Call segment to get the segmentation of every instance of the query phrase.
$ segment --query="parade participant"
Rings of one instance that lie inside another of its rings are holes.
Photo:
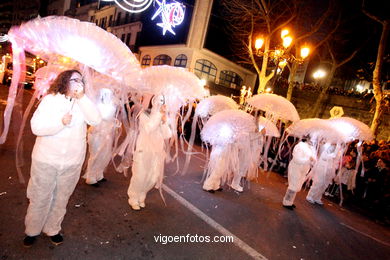
[[[208,169],[209,167],[208,176],[203,185],[203,190],[213,193],[216,191],[222,191],[221,184],[222,179],[224,175],[228,170],[228,162],[226,162],[227,156],[223,154],[229,150],[225,146],[219,145],[213,145],[210,155],[209,164]],[[241,181],[241,175],[239,179]]]
[[[48,90],[48,94],[41,101],[31,120],[31,130],[37,137],[33,150],[30,177],[27,189],[27,196],[30,201],[25,219],[25,233],[24,246],[28,247],[32,245],[39,234],[43,232],[50,237],[52,243],[56,245],[63,243],[63,238],[60,232],[68,201],[79,179],[82,165],[85,157],[87,124],[96,125],[100,123],[101,117],[96,107],[84,93],[84,85],[81,73],[76,70],[68,70],[59,74]]]
[[[139,118],[139,134],[136,143],[136,148],[133,157],[132,176],[128,190],[129,203],[133,210],[138,210],[145,207],[145,199],[148,192],[154,187],[159,188],[162,182],[164,171],[165,158],[166,158],[165,144],[164,140],[170,138],[172,134],[167,122],[166,107],[163,96],[154,96],[151,100],[147,109],[140,113]]]
[[[239,144],[239,147],[250,147],[250,153],[245,153],[245,149],[238,149],[238,171],[233,176],[230,186],[232,188],[237,192],[243,192],[243,187],[241,184],[243,178],[252,179],[257,176],[257,169],[259,164],[261,160],[261,151],[263,146],[263,142],[266,132],[264,127],[259,133],[255,132],[250,134],[250,138],[244,140]]]
[[[205,180],[203,184],[203,190],[213,193],[222,190],[222,185],[226,184],[238,192],[242,192],[241,179],[244,178],[251,180],[257,177],[257,167],[259,164],[259,157],[261,146],[256,120],[253,116],[243,111],[234,109],[229,109],[221,111],[210,117],[201,132],[202,141],[212,146],[210,156],[207,162],[207,167],[205,167],[204,176]]]
[[[321,198],[329,184],[330,184],[335,176],[336,166],[335,158],[337,157],[338,150],[335,145],[329,143],[325,143],[322,147],[318,161],[315,164],[312,170],[313,172],[313,181],[307,196],[306,199],[309,203],[323,205]]]
[[[97,106],[102,117],[102,121],[99,125],[90,127],[88,133],[89,157],[87,169],[83,177],[86,179],[86,183],[95,187],[98,187],[100,182],[106,181],[103,174],[105,169],[111,160],[112,154],[116,122],[115,119],[116,107],[114,103],[113,92],[109,89],[103,87],[100,91],[99,98]]]
[[[311,143],[307,138],[303,138],[293,149],[292,159],[289,164],[288,169],[288,187],[285,195],[283,199],[283,206],[291,210],[295,208],[294,201],[296,194],[300,191],[310,169],[311,165],[316,159],[316,155],[315,150]]]

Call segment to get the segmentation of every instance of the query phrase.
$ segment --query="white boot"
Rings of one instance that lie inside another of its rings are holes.
[[[243,192],[243,187],[238,184],[232,184],[229,186],[235,190],[235,191],[239,192]]]
[[[138,201],[136,201],[132,199],[128,199],[128,202],[132,209],[135,210],[139,210],[141,209],[139,204]]]

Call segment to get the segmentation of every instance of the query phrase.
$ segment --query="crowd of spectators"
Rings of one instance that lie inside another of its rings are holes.
[[[327,93],[335,95],[339,95],[359,98],[362,99],[366,99],[370,100],[374,98],[374,94],[372,90],[367,90],[367,89],[361,92],[354,89],[346,89],[334,86],[330,86],[328,90],[327,89]],[[321,89],[318,83],[301,83],[295,82],[294,84],[294,88],[297,89],[302,90],[306,92],[320,92]],[[288,88],[289,84],[287,80],[282,80],[282,79],[278,81],[276,86],[282,88]],[[390,99],[389,94],[388,96],[385,92],[385,99],[388,100]]]
[[[344,205],[357,207],[364,210],[372,216],[388,225],[390,224],[390,174],[389,170],[390,164],[390,142],[382,140],[378,142],[376,140],[362,144],[361,161],[359,158],[358,147],[356,142],[351,143],[348,148],[346,153],[343,158],[342,167],[339,171],[338,176],[335,180],[333,185],[328,188],[328,196],[333,196],[338,200],[343,196]]]
[[[390,225],[390,141],[375,141],[365,142],[359,147],[357,142],[352,142],[348,147],[342,159],[341,167],[337,169],[337,175],[333,182],[326,191],[325,196],[336,203],[343,201],[343,206],[350,207],[362,211],[363,214],[368,215],[386,225]],[[295,143],[294,139],[289,140],[283,144],[279,153],[277,161],[273,171],[279,173],[287,178],[287,169],[289,161],[291,158],[291,150]],[[276,155],[271,149],[271,158]]]

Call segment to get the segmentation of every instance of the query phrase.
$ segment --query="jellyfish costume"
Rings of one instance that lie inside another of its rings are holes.
[[[83,177],[86,181],[87,184],[94,184],[104,179],[104,171],[112,157],[114,134],[116,126],[115,113],[116,115],[116,107],[112,90],[105,88],[101,88],[97,105],[97,106],[102,118],[102,120],[100,124],[96,126],[91,126],[88,131],[89,156],[87,169]]]
[[[257,168],[259,160],[261,146],[257,130],[256,122],[254,117],[240,110],[225,110],[217,113],[208,120],[201,132],[201,136],[203,141],[212,145],[212,148],[205,174],[206,177],[203,186],[204,190],[212,192],[221,189],[222,185],[227,184],[237,191],[241,192],[243,188],[240,184],[242,176],[248,179],[254,179],[257,175]],[[246,156],[240,156],[242,154]]]
[[[164,165],[166,161],[173,161],[178,155],[178,135],[176,134],[179,116],[184,117],[183,123],[191,114],[191,109],[189,109],[186,115],[180,114],[181,108],[188,105],[192,108],[192,104],[198,99],[203,98],[205,94],[204,88],[199,78],[192,73],[182,68],[167,66],[154,66],[143,69],[137,84],[141,84],[141,88],[149,88],[153,97],[151,100],[151,107],[149,112],[149,105],[144,104],[149,102],[143,102],[143,108],[139,113],[137,108],[132,114],[137,116],[138,120],[137,127],[138,136],[135,145],[135,151],[133,155],[132,176],[128,191],[129,199],[128,201],[131,207],[136,210],[145,207],[145,199],[148,192],[154,187],[161,188],[164,174]],[[147,95],[143,95],[144,101],[147,101]],[[170,154],[171,150],[175,150],[174,155]],[[177,149],[170,149],[173,147]]]
[[[32,154],[32,161],[30,179],[27,191],[27,197],[31,200],[25,220],[26,228],[25,233],[29,236],[36,236],[42,231],[50,236],[58,234],[66,211],[67,203],[78,181],[82,164],[85,160],[87,124],[96,125],[100,123],[101,118],[97,108],[88,97],[91,80],[85,79],[85,95],[77,101],[71,101],[61,94],[49,95],[43,97],[31,120],[31,129],[37,137]],[[18,98],[23,96],[23,85],[18,83],[23,81],[25,69],[25,51],[38,55],[50,65],[56,65],[53,61],[58,58],[66,61],[72,69],[78,68],[85,78],[87,70],[103,74],[120,82],[121,87],[119,90],[125,93],[133,75],[138,73],[140,66],[138,61],[125,44],[111,34],[92,23],[84,22],[72,18],[56,16],[50,16],[43,18],[36,18],[20,25],[12,27],[8,34],[9,39],[12,44],[13,62],[14,71],[10,88],[6,107],[2,115],[4,125],[0,138],[0,144],[5,142],[9,128],[13,108],[20,102]],[[35,99],[46,94],[44,90],[55,76],[47,76],[51,73],[57,74],[70,67],[66,66],[62,68],[47,68],[42,78],[46,81],[36,85],[37,88],[29,105],[24,114],[18,139],[18,143],[30,111]],[[65,127],[62,123],[63,114],[72,111],[71,123]]]
[[[326,144],[322,145],[320,155],[312,170],[313,172],[312,184],[306,198],[310,203],[316,203],[321,205],[324,203],[320,200],[326,189],[336,175],[337,163],[336,157],[338,157],[338,147],[336,150],[336,146],[329,143],[324,143]]]
[[[136,149],[133,156],[132,175],[128,191],[129,200],[128,201],[133,210],[138,210],[145,207],[145,201],[147,193],[154,187],[159,188],[158,184],[162,177],[164,172],[164,167],[166,156],[164,141],[172,136],[172,132],[167,123],[162,120],[162,114],[160,110],[162,104],[160,100],[161,96],[155,96],[152,100],[152,107],[150,113],[146,111],[141,112],[139,116],[139,133],[136,144]]]

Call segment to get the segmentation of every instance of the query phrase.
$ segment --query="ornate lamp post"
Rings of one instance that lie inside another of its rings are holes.
[[[280,74],[283,70],[285,66],[287,66],[289,62],[292,63],[292,69],[290,69],[291,75],[295,75],[297,69],[297,65],[303,63],[310,53],[310,49],[306,46],[302,46],[300,50],[300,56],[298,57],[294,56],[289,50],[289,49],[293,41],[293,37],[289,35],[289,31],[287,29],[283,29],[280,34],[282,41],[281,45],[277,46],[273,49],[266,50],[262,51],[262,47],[265,41],[263,37],[258,37],[255,42],[256,55],[259,57],[262,57],[266,55],[272,60],[276,67],[273,72],[273,76]],[[276,76],[274,82],[274,84],[276,80]]]

